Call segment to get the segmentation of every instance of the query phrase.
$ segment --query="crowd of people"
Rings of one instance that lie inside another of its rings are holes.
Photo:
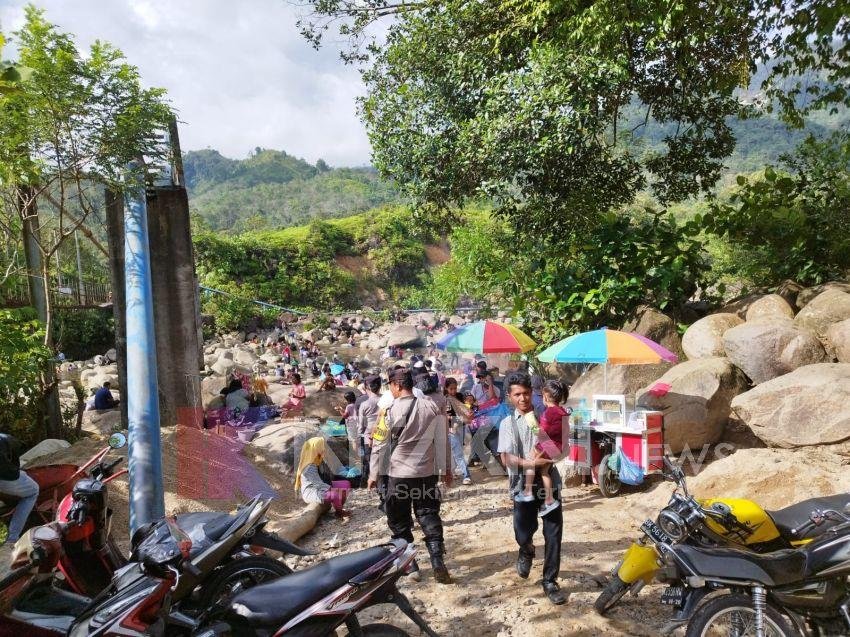
[[[463,485],[472,485],[471,465],[480,464],[507,472],[509,492],[513,502],[513,521],[518,550],[516,572],[521,578],[528,578],[534,553],[533,537],[541,521],[545,546],[543,590],[551,602],[559,605],[566,600],[558,584],[563,521],[560,497],[560,475],[553,464],[564,455],[564,433],[569,414],[563,406],[567,398],[567,387],[558,381],[546,381],[529,373],[525,364],[502,379],[482,358],[465,362],[455,370],[446,370],[438,354],[427,357],[419,355],[394,363],[380,372],[367,375],[356,384],[362,393],[346,392],[338,412],[348,433],[349,445],[358,452],[365,486],[376,491],[391,537],[413,542],[414,517],[423,535],[436,582],[452,582],[444,557],[446,551],[440,509],[442,494],[440,484],[449,488],[457,477]],[[295,485],[305,502],[328,502],[341,514],[350,484],[317,471],[317,449],[325,450],[324,439],[316,436],[303,446]],[[420,579],[419,567],[415,564],[412,578]]]

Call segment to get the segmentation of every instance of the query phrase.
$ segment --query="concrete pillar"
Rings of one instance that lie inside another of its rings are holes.
[[[162,187],[148,190],[147,209],[156,340],[160,415],[161,426],[169,426],[177,423],[200,426],[201,418],[200,371],[203,367],[203,359],[198,285],[195,271],[187,193],[182,187]],[[119,375],[122,391],[126,391],[126,338],[124,282],[124,234],[122,198],[107,192],[107,220]],[[122,401],[122,422],[127,425],[126,401]]]
[[[182,187],[157,187],[149,191],[147,204],[157,349],[161,420],[163,425],[183,424],[199,426],[201,416],[200,371],[203,367],[202,341],[200,337],[199,289],[195,270],[187,191]]]

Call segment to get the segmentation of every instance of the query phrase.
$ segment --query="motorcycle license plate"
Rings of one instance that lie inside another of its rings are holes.
[[[680,586],[670,586],[663,591],[661,597],[661,603],[665,605],[669,605],[678,607],[682,606],[684,599],[684,587]]]
[[[640,529],[656,543],[673,544],[673,540],[653,521],[648,519],[641,525]]]

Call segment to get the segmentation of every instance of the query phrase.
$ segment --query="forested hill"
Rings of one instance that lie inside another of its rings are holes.
[[[308,224],[311,220],[347,217],[387,204],[403,203],[401,195],[393,185],[381,180],[376,171],[370,167],[352,168],[331,168],[321,159],[314,165],[283,151],[258,148],[243,160],[230,159],[211,149],[187,152],[184,156],[184,167],[192,211],[199,214],[211,229],[233,234],[249,231],[281,228]],[[848,123],[846,110],[841,113],[809,122],[804,130],[790,130],[774,118],[735,120],[730,124],[737,142],[735,150],[726,162],[726,184],[731,183],[733,175],[757,170],[768,164],[778,162],[781,155],[791,152],[809,133],[820,136]],[[659,149],[664,136],[674,133],[674,126],[638,127],[634,140],[648,150]],[[635,121],[644,117],[635,111]]]
[[[281,151],[258,148],[245,160],[230,159],[211,149],[184,153],[184,169],[192,212],[199,214],[212,229],[235,233],[251,230],[285,227],[304,224],[315,218],[345,217],[388,203],[400,202],[400,197],[395,187],[380,179],[373,168],[331,168],[321,159],[314,165]]]

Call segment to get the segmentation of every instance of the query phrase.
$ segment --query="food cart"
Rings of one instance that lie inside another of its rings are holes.
[[[663,412],[629,408],[625,395],[593,395],[591,409],[575,409],[570,423],[568,464],[589,476],[594,484],[598,484],[602,493],[607,497],[614,497],[620,492],[621,486],[617,472],[609,467],[609,458],[621,452],[643,470],[645,475],[660,472],[663,467]]]

